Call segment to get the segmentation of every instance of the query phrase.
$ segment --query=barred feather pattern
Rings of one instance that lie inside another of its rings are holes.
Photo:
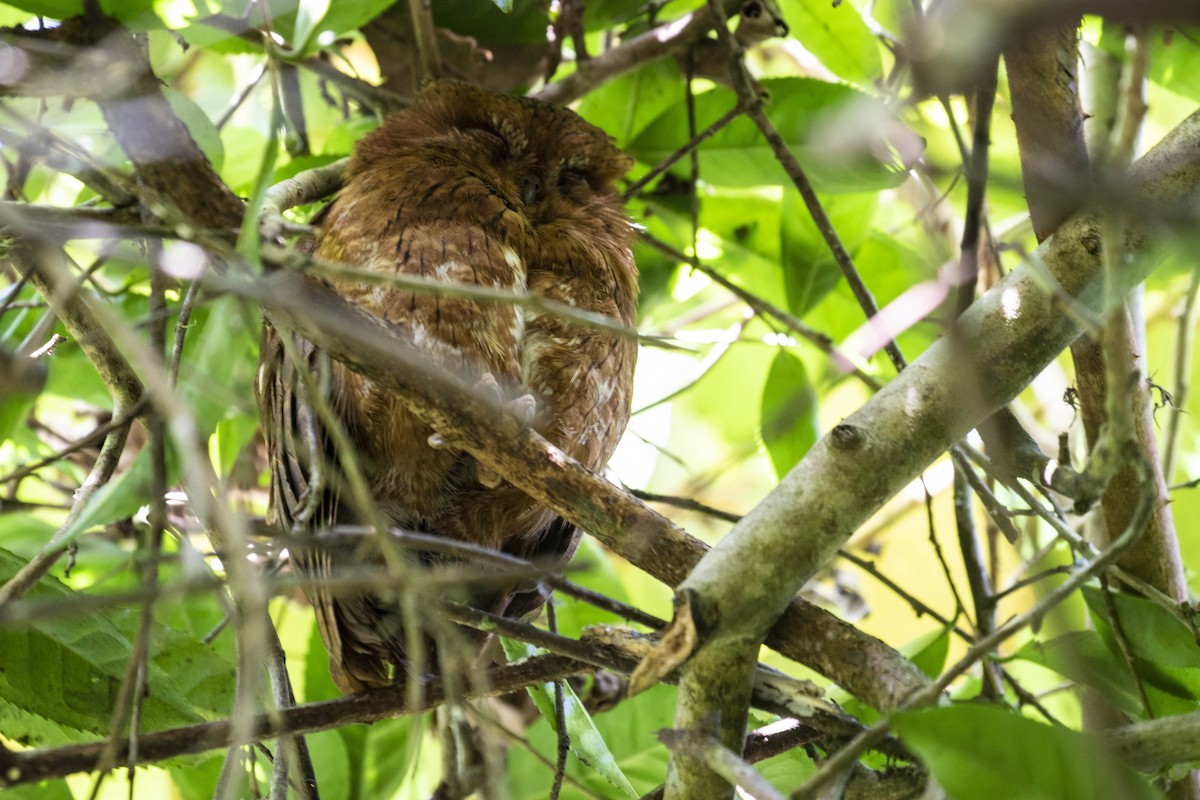
[[[632,231],[616,191],[616,182],[632,165],[605,134],[569,110],[456,82],[438,82],[423,89],[411,107],[392,116],[357,145],[343,190],[324,214],[315,251],[319,257],[382,273],[420,276],[430,280],[532,293],[633,325],[638,277],[630,248]],[[592,471],[604,468],[628,422],[636,342],[502,302],[484,302],[341,280],[332,287],[367,311],[400,327],[409,340],[441,367],[476,381],[493,380],[506,400],[531,394],[537,405],[532,427]],[[567,561],[577,547],[579,531],[508,483],[484,480],[472,457],[458,450],[428,446],[431,430],[407,410],[398,397],[336,361],[328,364],[329,403],[348,433],[375,503],[389,524],[498,549],[521,557]],[[299,365],[285,357],[279,332],[265,326],[258,395],[272,470],[270,519],[299,535],[365,519],[344,490],[336,452],[298,387],[298,369],[316,371],[320,355],[309,342],[295,339]],[[391,683],[405,662],[404,632],[396,599],[382,594],[332,594],[320,586],[346,563],[379,562],[378,550],[294,548],[293,563],[313,584],[308,590],[338,688],[348,693]],[[545,595],[534,587],[472,592],[471,604],[515,617],[539,610]],[[314,458],[324,467],[321,486],[312,485]]]

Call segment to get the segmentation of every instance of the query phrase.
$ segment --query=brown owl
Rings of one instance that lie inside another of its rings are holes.
[[[564,108],[454,82],[438,82],[421,91],[411,107],[394,115],[357,145],[343,190],[323,215],[316,255],[373,271],[536,294],[630,324],[634,323],[637,275],[630,249],[632,231],[614,185],[632,164],[605,133]],[[593,471],[603,469],[628,421],[636,342],[501,302],[482,302],[343,281],[333,288],[371,313],[400,326],[410,340],[441,367],[494,387],[498,398],[532,410],[530,426]],[[345,425],[377,507],[391,525],[499,549],[525,558],[568,560],[579,542],[575,528],[454,449],[429,445],[432,432],[393,395],[335,361],[329,368],[329,404]],[[294,384],[296,376],[273,330],[266,328],[258,393],[272,465],[271,517],[298,535],[364,519],[342,485],[336,454]],[[385,594],[334,595],[318,587],[309,590],[337,686],[345,693],[388,684],[404,661],[404,636],[397,600]],[[349,545],[339,550],[301,548],[292,554],[297,568],[316,582],[336,572],[340,564],[380,558]],[[471,604],[515,617],[538,610],[545,596],[530,587],[474,592]],[[311,482],[313,454],[325,461],[321,486]],[[297,342],[316,368],[318,354],[305,342]]]

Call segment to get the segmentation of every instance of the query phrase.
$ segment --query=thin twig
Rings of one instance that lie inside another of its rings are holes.
[[[757,93],[744,63],[741,46],[723,23],[716,26],[718,37],[727,51],[734,87],[747,115],[754,121],[786,173],[799,192],[813,220],[869,322],[874,325],[879,313],[879,307],[872,294],[867,288],[823,207],[805,172],[766,113],[762,97]],[[890,332],[881,331],[886,342],[885,349],[898,372],[908,364]],[[720,18],[721,10],[719,0],[708,0],[708,6],[713,15]]]
[[[1177,327],[1174,356],[1174,385],[1171,392],[1172,402],[1168,415],[1167,431],[1164,438],[1163,473],[1168,482],[1174,479],[1181,425],[1190,391],[1190,375],[1192,367],[1192,354],[1194,350],[1197,322],[1200,317],[1200,304],[1196,301],[1200,290],[1200,264],[1192,270]]]
[[[713,136],[742,114],[741,106],[735,106],[723,115],[703,131],[695,135],[685,144],[674,151],[626,189],[622,197],[623,201],[627,202],[639,193],[649,184],[668,170],[683,157],[692,153],[705,141]]]

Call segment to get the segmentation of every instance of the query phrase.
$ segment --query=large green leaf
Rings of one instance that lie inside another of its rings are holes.
[[[842,278],[842,272],[798,191],[789,187],[784,191],[781,220],[781,254],[788,309],[801,318],[832,290]],[[851,256],[855,256],[870,233],[878,198],[876,194],[831,195],[821,198],[822,206],[843,246]]]
[[[570,685],[564,681],[560,686],[563,693],[563,711],[571,750],[582,763],[600,775],[623,796],[635,798],[639,796],[627,779],[593,720]],[[527,691],[544,719],[557,729],[556,690],[554,682],[528,686]],[[509,661],[513,662],[536,655],[539,649],[531,645],[502,637],[502,646]]]
[[[74,800],[74,796],[64,778],[53,781],[47,781],[35,784],[22,785],[5,789],[5,800]]]
[[[840,78],[868,87],[881,76],[883,69],[879,51],[880,45],[851,2],[806,2],[802,0],[781,0],[780,8],[793,36],[826,67]]]
[[[956,800],[994,800],[1001,797],[1028,800],[1094,800],[1098,798],[1121,798],[1125,800],[1161,800],[1162,796],[1131,768],[1112,756],[1100,739],[1066,729],[1036,723],[1014,712],[986,706],[965,705],[893,714],[893,724],[901,739],[921,758],[941,786]]]
[[[772,187],[765,189],[715,189],[704,193],[701,199],[700,216],[699,251],[703,260],[738,286],[775,305],[786,306],[783,270],[780,265],[780,202],[777,188]],[[654,211],[654,216],[647,220],[647,228],[657,237],[673,243],[681,250],[690,250],[691,222],[687,210],[675,203],[656,198],[647,205]]]
[[[436,751],[438,738],[426,735],[432,714],[428,714],[387,720],[372,726],[366,737],[360,798],[425,798],[431,796],[440,778],[441,764]]]
[[[45,578],[26,595],[27,600],[69,602],[75,606],[71,614],[36,620],[22,627],[0,629],[0,717],[5,735],[29,745],[55,745],[106,734],[119,684],[131,654],[131,631],[137,615],[130,611],[117,611],[110,617],[90,609],[87,596],[73,592],[52,578]],[[201,641],[155,625],[142,714],[143,730],[154,730],[199,722],[228,710],[234,668]],[[0,581],[8,580],[25,562],[6,550],[0,550]]]
[[[907,171],[878,121],[886,117],[878,100],[849,86],[805,78],[781,78],[762,81],[770,93],[767,114],[817,189],[826,192],[861,192],[893,187],[902,182]],[[709,183],[728,186],[748,186],[786,183],[789,179],[756,125],[743,115],[698,147],[701,177]],[[645,164],[657,164],[689,141],[687,117],[683,103],[667,110],[643,130],[628,147],[628,151]],[[695,105],[698,132],[709,126],[737,104],[733,92],[719,88],[697,95]],[[846,129],[862,132],[868,123],[872,123],[859,142],[845,133]],[[673,168],[680,175],[686,174],[687,158]]]
[[[1111,598],[1119,621],[1121,634],[1133,658],[1133,665],[1155,715],[1185,713],[1196,709],[1200,700],[1200,650],[1188,626],[1157,603],[1141,598],[1114,593]],[[1129,670],[1121,646],[1115,637],[1111,615],[1101,590],[1088,587],[1082,590],[1094,623],[1110,657],[1127,676]],[[1140,716],[1146,713],[1140,705],[1129,713]]]
[[[1190,628],[1161,605],[1146,599],[1113,592],[1110,597],[1126,641],[1135,656],[1163,666],[1187,668],[1200,668],[1200,649]],[[1094,620],[1107,640],[1113,641],[1110,614],[1102,589],[1086,586],[1082,591]]]
[[[661,783],[669,754],[656,738],[656,731],[671,725],[675,694],[674,688],[660,685],[621,703],[617,707],[594,718],[597,729],[609,747],[622,772],[638,792],[645,793]],[[545,800],[553,776],[553,767],[517,746],[509,752],[509,792],[512,800]],[[563,785],[562,800],[592,800],[596,797],[617,799],[623,796],[595,772],[570,759],[567,766],[567,774],[572,780]],[[542,757],[553,764],[556,750],[556,736],[546,719],[541,719],[527,731],[527,741]],[[583,790],[576,787],[575,783],[583,785]]]
[[[525,43],[544,42],[549,19],[547,13],[548,5],[528,0],[509,3],[503,0],[511,8],[505,9],[490,0],[438,0],[432,7],[435,25],[449,29],[461,35],[473,36],[484,42]]]
[[[1014,657],[1037,663],[1079,683],[1094,688],[1119,710],[1129,714],[1136,714],[1141,710],[1134,685],[1125,665],[1108,650],[1099,634],[1093,630],[1069,631],[1046,642],[1031,641],[1015,653]]]
[[[626,147],[641,130],[663,112],[679,103],[683,89],[682,76],[676,62],[670,59],[658,59],[612,81],[589,93],[579,104],[578,111],[584,118],[600,127],[613,137],[619,146]]]
[[[259,325],[257,314],[235,297],[223,297],[196,313],[189,328],[179,382],[180,392],[196,417],[198,428],[209,435],[222,420],[256,416],[253,397],[255,362],[252,357],[231,358],[231,354],[252,354],[257,352]]]

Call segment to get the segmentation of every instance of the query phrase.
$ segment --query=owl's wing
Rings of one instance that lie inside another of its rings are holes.
[[[328,584],[336,573],[338,551],[316,543],[307,547],[300,539],[313,531],[326,530],[345,520],[346,510],[341,501],[341,473],[327,435],[308,400],[301,379],[301,369],[316,378],[320,356],[311,343],[294,335],[293,359],[285,349],[278,330],[265,323],[261,342],[258,396],[271,476],[268,522],[293,535],[289,551],[294,568],[310,582],[303,588],[317,616],[318,626],[331,661],[331,675],[341,691],[348,693],[388,683],[387,664],[379,658],[380,649],[389,650],[389,641],[362,642],[360,630],[375,630],[382,610],[369,608],[369,602],[347,604],[336,599]]]

